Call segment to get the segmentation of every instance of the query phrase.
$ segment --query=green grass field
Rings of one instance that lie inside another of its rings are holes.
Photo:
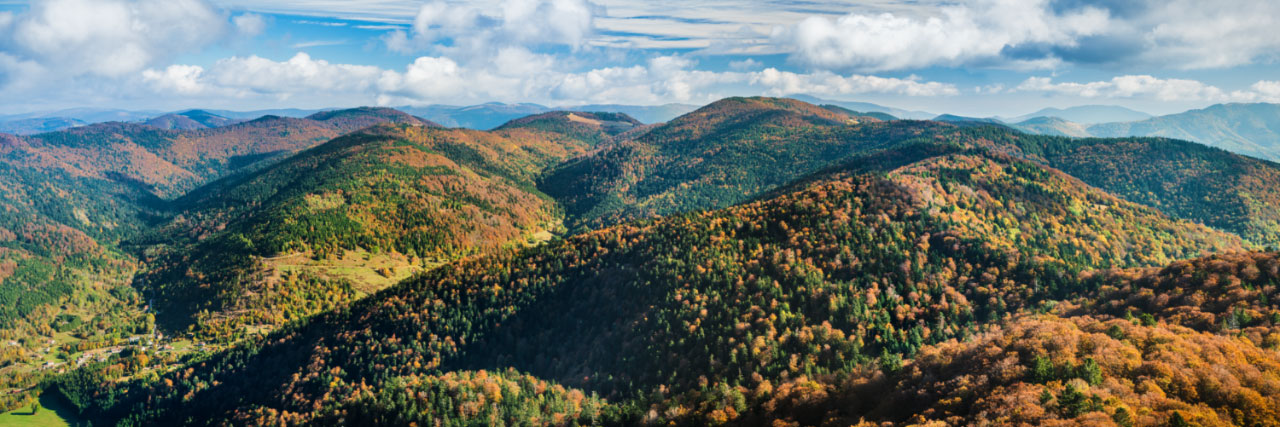
[[[46,427],[75,425],[75,417],[71,410],[66,404],[51,396],[42,396],[38,405],[38,410],[33,415],[30,406],[26,406],[13,411],[0,414],[0,426],[33,426]]]

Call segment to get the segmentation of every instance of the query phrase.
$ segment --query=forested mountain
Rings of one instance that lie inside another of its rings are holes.
[[[146,296],[136,291],[135,275],[139,270],[137,239],[167,221],[171,204],[163,198],[176,196],[202,183],[285,155],[345,132],[354,124],[311,120],[266,118],[221,128],[190,131],[163,130],[141,124],[107,123],[24,137],[0,134],[0,338],[6,342],[0,361],[0,385],[7,398],[29,388],[36,367],[65,366],[85,350],[111,346],[154,330]]]
[[[527,103],[515,104],[487,103],[478,105],[466,106],[433,105],[416,107],[412,106],[400,107],[400,110],[417,115],[449,127],[460,127],[481,130],[491,130],[516,119],[557,111],[567,111],[592,113],[599,112],[624,114],[646,123],[655,123],[664,122],[694,110],[696,106],[681,104],[671,104],[652,106],[622,105],[613,104],[601,105],[585,105],[553,107]]]
[[[201,336],[234,338],[242,326],[273,326],[311,314],[374,291],[416,272],[463,256],[547,238],[561,226],[562,213],[552,200],[535,189],[536,174],[564,159],[584,153],[592,144],[637,122],[623,115],[564,113],[537,117],[490,132],[411,125],[378,126],[341,137],[263,170],[200,188],[177,202],[185,210],[161,232],[149,239],[170,247],[154,249],[149,270],[139,277],[144,289],[154,295],[161,325],[176,331],[194,322]]]
[[[232,419],[240,422],[349,423],[379,414],[426,421],[478,417],[481,405],[450,412],[466,402],[497,402],[495,393],[432,393],[435,378],[514,370],[583,390],[548,395],[549,401],[569,400],[586,411],[562,410],[598,422],[675,421],[696,424],[747,421],[774,393],[771,384],[880,366],[891,372],[927,345],[972,336],[1013,313],[1082,291],[1078,272],[1093,268],[1156,265],[1206,252],[1241,248],[1239,238],[1188,223],[1173,221],[1148,208],[1124,202],[1062,174],[1011,157],[943,143],[931,150],[915,146],[879,158],[907,162],[883,175],[833,170],[777,197],[726,209],[618,226],[527,249],[468,259],[434,270],[374,296],[152,379],[101,388],[103,366],[83,371],[54,386],[93,416],[147,423]],[[380,392],[393,384],[415,384],[412,394]],[[478,387],[504,389],[509,372]],[[847,167],[865,171],[869,157]],[[509,410],[535,411],[525,404]]]
[[[1134,202],[1154,207],[1173,217],[1191,220],[1238,234],[1258,244],[1280,247],[1280,191],[1280,164],[1251,158],[1195,143],[1161,138],[1073,139],[1025,135],[991,129],[973,131],[972,139],[992,140],[995,145],[1012,149],[1027,157],[1064,171],[1090,184]]]
[[[726,207],[838,162],[841,158],[884,148],[947,124],[905,121],[887,125],[874,118],[854,116],[789,99],[757,98],[732,98],[719,101],[627,140],[623,140],[560,166],[546,176],[538,187],[564,204],[570,216],[570,228],[579,230],[698,209]]]
[[[203,110],[189,110],[182,112],[168,114],[147,120],[143,124],[161,129],[184,130],[188,130],[209,128],[225,126],[241,122],[242,120],[228,118]]]
[[[29,137],[0,137],[0,317],[33,319],[15,329],[0,328],[0,339],[22,339],[19,347],[0,349],[0,382],[16,397],[42,376],[20,367],[53,363],[37,390],[63,399],[93,425],[279,424],[478,425],[666,424],[693,425],[1009,424],[1242,425],[1275,417],[1280,397],[1269,378],[1279,374],[1276,254],[1247,251],[1280,243],[1280,175],[1275,164],[1188,142],[1158,138],[1080,139],[1028,134],[993,123],[914,121],[777,98],[729,98],[655,126],[615,112],[550,111],[511,120],[491,131],[449,129],[396,110],[368,108],[319,112],[304,118],[266,117],[243,123],[181,131],[118,122]]]

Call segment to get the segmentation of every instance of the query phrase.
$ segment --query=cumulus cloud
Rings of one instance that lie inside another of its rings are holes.
[[[774,39],[794,49],[793,58],[811,66],[827,69],[855,69],[875,71],[920,68],[935,65],[954,65],[998,58],[1009,48],[1027,44],[1072,45],[1078,37],[1098,34],[1108,26],[1111,17],[1107,11],[1093,6],[1083,6],[1064,13],[1055,13],[1049,9],[1049,0],[980,0],[968,3],[941,7],[937,16],[923,17],[902,16],[890,13],[874,14],[853,13],[833,20],[825,17],[810,17],[793,26],[775,30]]]
[[[204,71],[203,67],[192,65],[173,65],[161,70],[145,69],[142,75],[145,81],[153,84],[155,88],[163,92],[171,92],[186,95],[198,94],[207,90],[200,80]]]
[[[772,41],[786,49],[797,62],[821,69],[853,69],[875,71],[963,65],[995,66],[1026,69],[1060,67],[1063,63],[1118,66],[1156,66],[1185,69],[1228,67],[1275,59],[1280,48],[1280,37],[1274,36],[1274,16],[1280,16],[1280,2],[1269,0],[1227,0],[1212,2],[1193,0],[967,0],[923,12],[920,16],[904,13],[852,13],[838,18],[814,17],[775,30]]]
[[[1264,81],[1257,82],[1248,90],[1226,91],[1199,81],[1183,79],[1163,79],[1147,75],[1126,75],[1114,77],[1110,80],[1080,83],[1072,82],[1055,83],[1049,77],[1030,77],[1014,89],[1018,91],[1031,92],[1044,92],[1084,98],[1138,98],[1162,101],[1250,102],[1264,101],[1273,102],[1280,100],[1280,82]]]
[[[595,103],[652,104],[675,102],[702,103],[732,95],[757,94],[785,95],[807,93],[826,95],[893,94],[912,96],[958,95],[956,87],[941,83],[863,75],[839,75],[828,72],[804,74],[768,69],[752,72],[717,72],[698,70],[696,61],[684,56],[655,56],[640,64],[623,67],[607,67],[575,72],[557,70],[554,58],[518,48],[507,48],[490,64],[469,65],[444,56],[423,56],[399,71],[370,66],[330,63],[301,53],[286,61],[276,61],[254,56],[223,59],[207,69],[191,65],[174,65],[161,69],[148,69],[142,73],[146,82],[158,93],[220,97],[246,97],[263,96],[279,99],[295,99],[311,97],[369,99],[381,105],[487,102],[496,99],[564,104]]]
[[[519,46],[567,46],[573,49],[580,48],[595,29],[595,17],[603,12],[602,8],[586,0],[508,0],[489,7],[472,3],[451,3],[436,1],[423,5],[415,18],[411,32],[397,31],[388,34],[384,39],[389,49],[404,53],[428,50],[464,55],[486,55],[504,47]]]
[[[22,60],[38,64],[48,71],[60,75],[79,75],[86,74],[113,77],[134,73],[158,61],[214,42],[225,34],[227,18],[204,0],[45,0],[32,2],[29,12],[17,16],[9,15],[8,25],[1,25],[0,52]]]

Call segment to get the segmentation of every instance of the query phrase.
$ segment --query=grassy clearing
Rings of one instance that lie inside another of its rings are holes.
[[[57,398],[50,396],[42,396],[36,405],[37,410],[32,414],[32,408],[28,405],[13,411],[0,414],[0,426],[14,426],[55,427],[76,425],[78,421],[71,409]]]

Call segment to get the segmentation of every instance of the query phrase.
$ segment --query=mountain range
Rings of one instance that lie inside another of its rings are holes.
[[[533,111],[481,130],[454,127],[435,116],[381,108],[324,110],[299,118],[267,116],[245,121],[216,111],[188,110],[147,124],[110,122],[0,141],[0,330],[0,383],[9,387],[0,402],[15,406],[37,393],[66,405],[68,422],[101,425],[303,424],[308,425],[744,425],[969,424],[1232,425],[1279,419],[1280,332],[1280,164],[1193,142],[1161,137],[1076,138],[1028,133],[990,120],[928,114],[929,120],[905,120],[868,106],[781,98],[727,98],[654,124],[608,105],[597,111]],[[440,108],[440,113],[472,121],[470,112]],[[491,105],[514,115],[532,106]]]

